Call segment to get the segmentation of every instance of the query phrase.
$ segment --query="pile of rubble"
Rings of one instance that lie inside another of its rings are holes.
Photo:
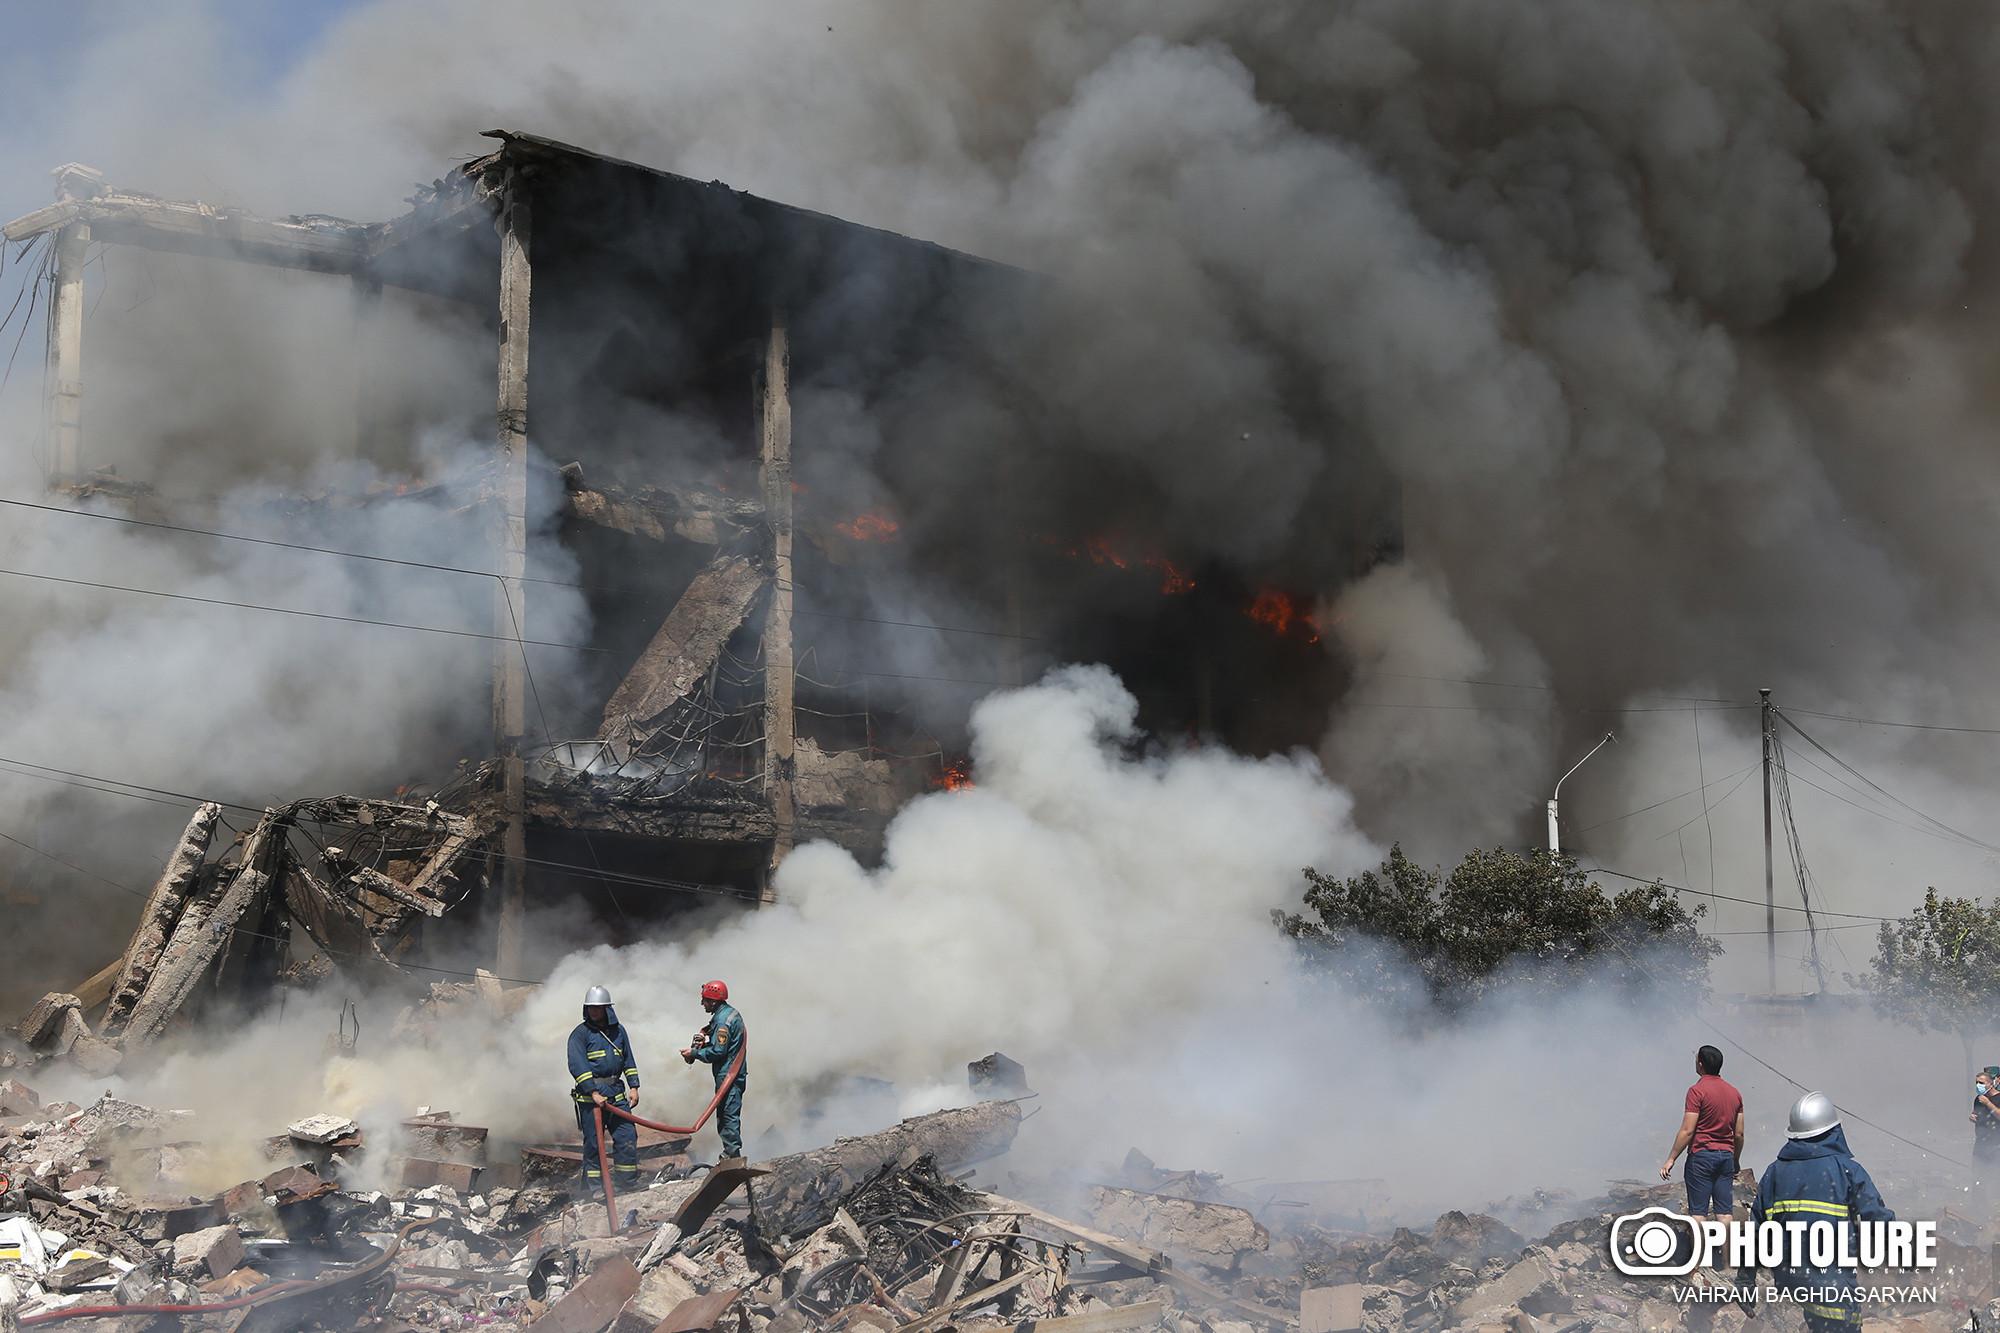
[[[532,1327],[566,1333],[665,1333],[712,1328],[777,1333],[822,1329],[929,1331],[982,1328],[1213,1333],[1296,1327],[1301,1332],[1653,1333],[1741,1329],[1742,1311],[1675,1305],[1664,1280],[1624,1278],[1611,1265],[1606,1243],[1610,1216],[1671,1199],[1676,1186],[1626,1187],[1582,1204],[1549,1194],[1494,1210],[1547,1227],[1534,1243],[1492,1215],[1447,1212],[1427,1229],[1368,1230],[1352,1208],[1378,1198],[1370,1181],[1266,1188],[1253,1197],[1210,1173],[1163,1171],[1135,1151],[1115,1180],[1087,1186],[1008,1175],[1004,1194],[974,1181],[1013,1144],[1022,1103],[996,1100],[906,1120],[885,1131],[754,1164],[694,1165],[685,1140],[652,1136],[642,1145],[642,1186],[615,1200],[574,1194],[579,1153],[566,1143],[495,1152],[486,1130],[425,1110],[389,1133],[391,1157],[342,1116],[303,1119],[262,1144],[273,1170],[218,1194],[188,1194],[180,1184],[195,1155],[193,1117],[105,1097],[92,1105],[46,1104],[26,1085],[0,1081],[0,1327],[140,1328],[161,1317],[239,1329]],[[1881,1313],[1901,1333],[1957,1329],[1993,1275],[1983,1237],[1971,1229],[1940,1241],[1944,1306]],[[1069,1216],[1021,1198],[1064,1201]]]

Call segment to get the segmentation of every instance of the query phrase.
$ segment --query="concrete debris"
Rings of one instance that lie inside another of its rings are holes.
[[[40,999],[15,1027],[38,1060],[65,1059],[90,1077],[103,1077],[119,1069],[123,1052],[155,1042],[186,1020],[191,1002],[210,1003],[228,987],[243,988],[253,978],[279,977],[290,986],[308,987],[343,971],[391,989],[416,989],[393,957],[405,947],[416,924],[443,916],[472,887],[458,878],[469,865],[484,865],[481,849],[501,822],[473,793],[464,798],[468,811],[347,796],[306,799],[268,810],[239,844],[208,861],[220,812],[215,804],[200,804],[166,862],[124,953],[79,987],[80,994],[53,992]],[[237,929],[274,911],[284,912],[324,952],[290,959],[269,932]],[[291,832],[300,821],[352,829],[352,836],[306,857],[292,845]],[[490,973],[479,980],[495,1008],[518,1007],[525,991],[508,991]],[[95,1031],[86,1016],[102,1010]]]
[[[66,1021],[80,1016],[81,1001],[73,994],[52,992],[44,995],[30,1010],[17,1026],[17,1034],[31,1046],[41,1049],[49,1048],[62,1040]]]
[[[39,1094],[18,1080],[12,1078],[0,1082],[0,1117],[18,1117],[33,1116],[40,1110],[42,1103]]]
[[[1246,1210],[1232,1206],[1100,1185],[1090,1191],[1088,1213],[1093,1224],[1105,1230],[1129,1236],[1178,1258],[1190,1258],[1212,1268],[1232,1273],[1250,1253],[1269,1249],[1270,1233]]]
[[[972,1091],[984,1099],[1001,1099],[1028,1095],[1031,1091],[1027,1083],[1025,1067],[1004,1054],[996,1051],[983,1058],[968,1063],[968,1083]]]
[[[82,1302],[193,1304],[246,1296],[261,1314],[252,1327],[528,1328],[590,1333],[722,1328],[758,1333],[871,1328],[907,1333],[977,1330],[1388,1333],[1746,1333],[1736,1310],[1703,1325],[1656,1280],[1624,1277],[1611,1267],[1605,1242],[1611,1217],[1671,1198],[1678,1185],[1626,1187],[1567,1208],[1445,1213],[1428,1226],[1352,1231],[1289,1204],[1244,1207],[1242,1190],[1214,1173],[1163,1170],[1134,1152],[1120,1171],[1157,1189],[1007,1175],[1005,1196],[966,1182],[1013,1142],[1022,1107],[1000,1100],[914,1118],[883,1130],[752,1166],[703,1172],[685,1165],[684,1143],[617,1199],[618,1227],[608,1225],[602,1195],[575,1192],[575,1160],[555,1179],[514,1184],[519,1167],[486,1130],[425,1109],[382,1131],[397,1155],[371,1163],[354,1122],[333,1114],[298,1122],[276,1141],[320,1167],[289,1164],[214,1196],[190,1188],[189,1116],[106,1096],[87,1108],[45,1104],[25,1082],[0,1082],[0,1178],[0,1277],[11,1283],[16,1321]],[[1984,1309],[1991,1270],[1986,1234],[1939,1242],[1941,1300]],[[1863,1333],[1950,1333],[1924,1307],[1873,1310]],[[1528,1214],[1539,1218],[1532,1242],[1509,1226]]]
[[[221,1277],[240,1267],[244,1258],[244,1247],[240,1233],[234,1225],[223,1224],[184,1234],[175,1238],[172,1244],[172,1265],[175,1275],[191,1280],[207,1277]]]
[[[359,1128],[355,1121],[344,1117],[320,1114],[299,1121],[287,1126],[287,1136],[294,1140],[311,1145],[325,1145],[354,1134]]]

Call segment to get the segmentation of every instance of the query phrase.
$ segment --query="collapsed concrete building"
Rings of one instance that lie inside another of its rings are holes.
[[[405,297],[470,310],[496,342],[490,458],[474,475],[436,479],[443,504],[486,515],[490,551],[464,563],[491,577],[491,752],[418,800],[325,797],[247,813],[255,827],[213,857],[214,814],[198,811],[152,894],[127,952],[75,991],[76,1008],[132,1041],[156,1037],[206,975],[232,990],[330,964],[385,976],[444,938],[519,977],[530,901],[633,889],[649,896],[651,916],[715,896],[769,903],[774,866],[802,839],[827,839],[870,857],[891,811],[916,792],[963,781],[964,763],[934,721],[906,707],[893,670],[831,680],[802,667],[801,614],[871,623],[866,589],[874,550],[898,531],[896,514],[825,506],[794,476],[793,383],[796,376],[868,399],[918,361],[1005,397],[1010,369],[994,360],[1046,286],[1038,276],[955,251],[517,132],[492,131],[498,147],[422,189],[406,215],[372,225],[314,216],[282,218],[122,191],[86,167],[59,168],[57,201],[4,227],[8,242],[47,238],[50,284],[47,446],[53,487],[159,521],[228,528],[228,516],[199,512],[100,466],[87,420],[83,269],[92,246],[130,247],[310,273],[351,284],[358,305]],[[1247,637],[1255,653],[1298,651],[1319,632],[1302,598],[1232,585],[1216,597],[1164,554],[1122,550],[1100,535],[1028,526],[999,504],[940,524],[969,551],[1000,621],[995,669],[972,687],[1023,683],[1035,661],[1103,660],[1170,688],[1175,701],[1155,722],[1259,746],[1228,713],[1231,642]],[[553,582],[583,592],[594,628],[588,666],[601,701],[592,735],[552,735],[533,679],[534,601]],[[1024,608],[1083,571],[1134,569],[1176,612],[1044,637],[1026,632]],[[1026,428],[1017,421],[949,454],[959,493],[1033,494],[1039,469],[1083,466],[1063,444],[1075,423]],[[1336,481],[1349,520],[1328,530],[1348,575],[1397,553],[1394,493],[1364,459]],[[699,469],[662,447],[652,409],[698,415],[713,428]],[[902,442],[899,466],[923,483],[925,440]],[[356,396],[357,434],[397,427],[370,419],[365,385]],[[558,532],[532,532],[526,514],[553,506]],[[319,945],[317,958],[294,957],[294,926]],[[64,1021],[45,1015],[43,1038],[60,1039]],[[814,591],[819,610],[801,613],[797,589]],[[333,496],[319,503],[367,505],[370,496]]]

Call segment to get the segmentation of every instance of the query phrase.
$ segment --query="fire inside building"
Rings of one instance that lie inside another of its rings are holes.
[[[407,214],[379,224],[282,218],[122,191],[86,167],[60,169],[56,202],[5,227],[7,241],[50,238],[48,453],[58,494],[162,522],[230,523],[164,499],[149,479],[110,471],[89,404],[105,387],[88,367],[83,267],[95,247],[192,255],[214,271],[262,265],[348,286],[359,309],[401,301],[451,307],[496,345],[489,457],[472,475],[432,479],[438,504],[481,513],[490,544],[461,563],[491,575],[491,751],[417,795],[310,797],[266,810],[234,847],[219,846],[216,805],[200,807],[154,888],[127,951],[73,992],[100,1035],[139,1044],[165,1033],[191,1000],[337,967],[381,979],[434,950],[490,959],[499,976],[522,976],[532,903],[561,896],[589,904],[615,941],[694,904],[772,902],[774,866],[801,841],[825,838],[872,857],[893,809],[920,792],[977,781],[964,751],[964,714],[974,698],[1065,661],[1105,661],[1133,687],[1152,735],[1216,738],[1257,753],[1309,742],[1340,683],[1321,644],[1316,600],[1399,549],[1396,493],[1368,457],[1315,484],[1328,548],[1311,585],[1259,584],[1149,540],[1138,473],[1077,444],[1092,423],[1048,412],[1018,351],[1053,298],[1047,279],[1002,264],[523,134],[494,131],[497,147],[424,189]],[[858,495],[796,396],[804,390],[891,423],[871,456],[872,491]],[[587,601],[591,651],[549,659],[535,632],[538,595],[557,584]],[[917,571],[952,624],[895,615],[874,592]],[[955,672],[916,669],[890,646],[911,636],[956,636]],[[398,428],[371,413],[363,355],[356,436]],[[928,410],[957,399],[1017,405],[1006,414]],[[541,692],[595,701],[550,721]],[[536,660],[564,662],[567,690],[536,679]],[[703,421],[695,445],[660,424]],[[533,511],[559,515],[553,530],[530,526]]]

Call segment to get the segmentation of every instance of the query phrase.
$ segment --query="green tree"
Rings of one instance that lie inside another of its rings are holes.
[[[1848,980],[1868,993],[1877,1013],[1921,1031],[1951,1032],[1959,1037],[1968,1067],[1974,1066],[1973,1040],[2000,1027],[2000,902],[1986,907],[1978,899],[1943,897],[1932,886],[1920,908],[1901,920],[1881,923],[1868,975]]]
[[[1398,844],[1378,869],[1341,880],[1308,867],[1303,913],[1274,913],[1280,929],[1298,941],[1309,956],[1365,993],[1400,1008],[1419,998],[1449,1013],[1468,1010],[1501,984],[1561,990],[1586,976],[1607,981],[1632,994],[1654,988],[1697,998],[1706,988],[1709,962],[1720,946],[1696,930],[1704,907],[1685,908],[1674,893],[1658,882],[1609,894],[1570,859],[1539,851],[1525,855],[1501,849],[1473,851],[1448,876],[1410,861]]]

